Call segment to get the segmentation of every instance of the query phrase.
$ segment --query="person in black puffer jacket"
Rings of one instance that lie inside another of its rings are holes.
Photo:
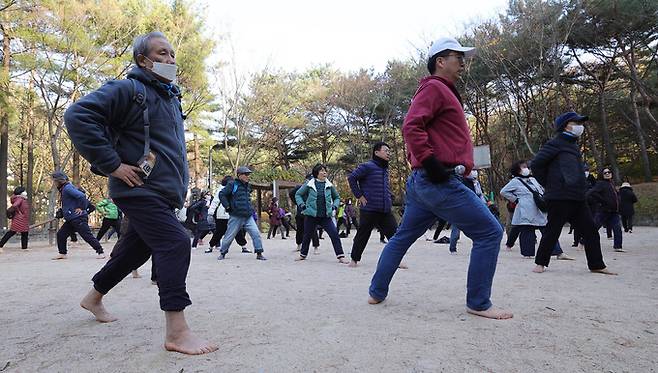
[[[633,225],[633,217],[635,212],[634,208],[634,204],[638,202],[638,200],[632,188],[630,183],[626,181],[627,182],[623,182],[619,190],[620,202],[620,211],[622,223],[625,232],[632,233]]]
[[[613,247],[616,252],[625,252],[622,248],[622,235],[620,218],[619,213],[620,202],[618,193],[613,183],[613,174],[610,168],[606,167],[599,173],[597,183],[587,193],[588,200],[592,201],[592,204],[597,206],[594,219],[598,227],[604,226],[611,227],[613,234]]]
[[[536,178],[545,188],[544,198],[548,204],[546,234],[542,236],[535,259],[536,268],[532,271],[539,273],[544,272],[549,263],[552,250],[559,238],[564,224],[568,221],[581,231],[584,238],[587,263],[590,271],[607,274],[615,274],[607,269],[602,257],[598,228],[594,222],[586,202],[587,182],[578,141],[584,130],[583,123],[589,119],[574,112],[566,112],[555,118],[554,127],[557,133],[553,138],[543,145],[531,163],[532,172]]]

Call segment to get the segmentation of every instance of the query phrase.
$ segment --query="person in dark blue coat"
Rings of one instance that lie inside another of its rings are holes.
[[[589,119],[574,112],[566,112],[556,118],[554,124],[557,135],[543,145],[530,164],[534,176],[545,189],[544,198],[547,203],[547,221],[546,230],[540,242],[535,259],[536,266],[533,272],[542,273],[549,264],[552,251],[559,238],[564,224],[568,221],[581,231],[584,239],[587,262],[590,271],[605,274],[617,274],[608,270],[603,260],[598,231],[586,202],[586,194],[588,187],[578,141],[584,130],[584,123]]]
[[[356,267],[361,259],[373,228],[377,227],[386,238],[390,239],[395,233],[397,229],[397,222],[392,213],[392,196],[390,188],[388,168],[390,147],[384,142],[378,142],[373,145],[372,159],[358,166],[348,177],[349,184],[352,192],[360,204],[360,222],[352,245],[350,267]],[[403,264],[401,268],[407,267]]]
[[[64,115],[69,137],[78,151],[92,166],[95,171],[109,176],[109,195],[130,221],[108,262],[93,278],[93,287],[81,302],[81,306],[93,313],[99,322],[110,322],[116,320],[104,307],[102,300],[106,294],[133,270],[137,269],[152,256],[157,274],[157,285],[159,289],[160,307],[165,313],[166,327],[164,348],[168,350],[189,354],[203,354],[217,350],[217,346],[201,339],[190,331],[183,310],[192,303],[186,290],[186,278],[190,263],[191,248],[188,234],[175,215],[174,209],[182,207],[187,193],[189,177],[185,136],[179,89],[174,83],[177,70],[175,52],[166,37],[160,31],[137,36],[133,44],[133,58],[135,66],[128,74],[128,79],[111,81],[72,104]]]
[[[606,167],[599,173],[597,182],[587,193],[587,197],[596,207],[596,212],[594,215],[594,220],[598,227],[604,226],[612,230],[614,234],[614,240],[613,247],[616,252],[625,252],[622,247],[622,243],[623,239],[622,235],[620,216],[620,200],[619,195],[613,182],[613,175],[612,170],[608,167]]]
[[[86,197],[86,195],[70,183],[67,176],[61,171],[56,171],[51,174],[53,185],[60,191],[62,210],[62,216],[65,221],[58,231],[57,236],[58,255],[53,258],[53,260],[67,259],[67,239],[74,233],[79,233],[82,238],[96,251],[98,259],[105,259],[104,251],[101,245],[91,232],[88,222],[88,210],[89,202]]]

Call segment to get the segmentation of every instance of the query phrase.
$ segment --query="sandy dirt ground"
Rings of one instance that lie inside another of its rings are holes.
[[[410,269],[396,273],[387,301],[377,306],[367,305],[367,290],[382,246],[375,231],[372,236],[360,267],[354,270],[336,262],[328,237],[321,241],[321,251],[304,262],[294,262],[294,238],[264,240],[268,262],[256,261],[254,254],[242,254],[234,244],[227,260],[218,262],[215,254],[204,254],[202,249],[193,251],[187,286],[193,303],[186,311],[190,325],[201,335],[221,345],[217,353],[191,357],[163,350],[164,318],[158,306],[157,289],[149,282],[150,262],[140,269],[142,279],[127,278],[105,298],[107,308],[120,319],[111,324],[99,324],[77,304],[91,286],[90,278],[103,264],[84,243],[73,247],[68,261],[50,261],[56,250],[36,241],[29,252],[21,252],[16,243],[9,244],[0,256],[0,371],[7,372],[534,372],[653,372],[658,370],[658,228],[637,227],[632,235],[624,235],[626,253],[612,252],[612,241],[601,240],[606,264],[621,275],[617,277],[588,273],[583,252],[570,247],[571,237],[564,233],[560,242],[577,261],[553,261],[546,274],[532,274],[533,261],[521,258],[516,247],[514,252],[501,251],[492,296],[493,302],[516,313],[511,321],[495,321],[468,315],[464,309],[466,274],[471,243],[463,237],[457,255],[449,255],[448,246],[427,242],[422,236],[405,257]],[[347,253],[351,247],[352,237],[342,240]]]

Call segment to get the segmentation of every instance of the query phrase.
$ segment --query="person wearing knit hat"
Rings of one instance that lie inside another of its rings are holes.
[[[637,196],[635,194],[631,185],[627,180],[621,184],[619,191],[620,203],[620,209],[621,219],[624,230],[624,232],[629,233],[633,233],[633,219],[635,212],[634,208],[634,204],[638,202]]]

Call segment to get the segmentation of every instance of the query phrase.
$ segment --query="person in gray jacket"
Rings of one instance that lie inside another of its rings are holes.
[[[537,239],[535,231],[539,229],[542,234],[547,223],[547,214],[539,209],[536,204],[531,189],[542,195],[544,194],[544,189],[534,177],[532,177],[526,160],[520,160],[511,165],[510,172],[513,177],[500,191],[501,196],[507,200],[516,203],[516,207],[513,214],[512,221],[512,226],[517,227],[520,233],[519,238],[521,255],[528,259],[534,258]],[[559,242],[556,242],[552,255],[556,255],[557,259],[566,260],[575,260],[562,252]]]

